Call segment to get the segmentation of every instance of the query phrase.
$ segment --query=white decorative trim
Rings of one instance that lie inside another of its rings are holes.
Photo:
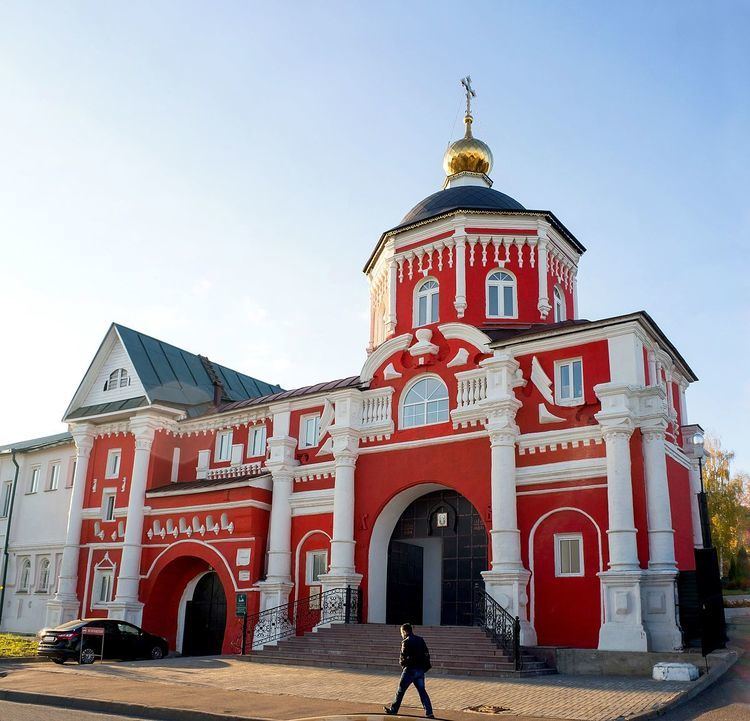
[[[422,447],[482,438],[488,438],[486,431],[481,430],[431,438],[424,438],[416,440],[384,444],[362,448],[360,449],[359,454],[364,454],[391,451],[405,450]]]
[[[402,374],[395,370],[393,363],[391,361],[386,367],[383,372],[383,376],[384,380],[390,380],[402,377]]]
[[[466,365],[468,361],[469,357],[469,351],[465,348],[459,348],[455,356],[447,363],[447,367],[456,367]]]
[[[439,347],[431,342],[432,334],[432,330],[428,328],[420,328],[415,331],[417,341],[409,348],[409,352],[412,357],[416,357],[424,355],[437,355],[439,351]]]
[[[489,354],[492,352],[489,347],[491,339],[483,332],[476,328],[463,323],[445,323],[437,327],[440,332],[447,340],[461,340],[471,345],[484,354]]]
[[[676,445],[670,441],[665,440],[665,446],[666,454],[688,470],[692,470],[692,465],[687,455]]]
[[[538,407],[539,421],[540,424],[547,424],[563,422],[565,419],[555,415],[549,411],[544,403],[539,403]]]
[[[378,368],[392,355],[398,352],[402,352],[408,348],[411,343],[413,335],[410,333],[406,333],[388,340],[382,344],[370,354],[363,366],[360,376],[360,380],[364,383],[371,381]]]
[[[527,491],[518,491],[515,495],[520,496],[540,495],[554,493],[558,493],[572,491],[580,491],[598,489],[606,489],[608,484],[604,484],[580,485],[555,488],[549,488]]]
[[[309,481],[335,477],[335,461],[329,461],[320,463],[308,464],[301,466],[295,466],[293,473],[294,483],[303,483]]]
[[[156,556],[145,575],[141,575],[141,578],[149,578],[160,558],[167,552],[173,549],[175,546],[186,543],[192,543],[204,546],[212,551],[218,556],[225,567],[229,576],[232,580],[233,588],[235,592],[239,591],[235,576],[226,558],[214,547],[210,544],[201,540],[195,539],[182,539],[171,544]]]
[[[169,515],[176,515],[182,513],[188,514],[196,512],[222,510],[234,508],[244,508],[249,507],[258,508],[264,510],[270,510],[270,504],[265,503],[253,500],[241,500],[239,501],[230,501],[219,503],[184,506],[178,506],[167,508],[144,508],[144,516]]]
[[[323,410],[320,416],[318,431],[318,445],[320,443],[334,421],[335,410],[333,405],[329,398],[324,398]]]
[[[272,417],[268,405],[262,405],[242,412],[219,415],[212,415],[189,421],[182,421],[171,428],[164,429],[169,433],[179,437],[203,434],[224,429],[237,428],[258,424]]]
[[[147,491],[147,497],[159,498],[183,495],[190,495],[234,488],[258,488],[266,490],[272,490],[272,481],[271,474],[267,473],[262,476],[251,480],[235,481],[228,479],[227,483],[218,484],[204,487],[179,490],[180,483],[175,484],[175,489],[169,489],[157,492],[153,491]]]
[[[518,486],[581,480],[606,477],[606,456],[596,458],[578,459],[532,466],[516,467],[516,485]]]
[[[317,534],[321,534],[325,536],[330,544],[331,538],[328,533],[320,529],[314,529],[306,532],[297,545],[295,552],[295,602],[299,599],[300,586],[299,579],[299,564],[301,549],[306,540],[312,536]]]
[[[317,490],[296,492],[291,494],[289,501],[290,506],[292,510],[292,517],[301,516],[333,513],[334,493],[334,488]]]
[[[602,444],[601,426],[597,424],[547,431],[523,434],[518,439],[519,455],[532,454],[539,452],[554,451],[559,449],[564,450],[569,447],[587,446],[593,443]]]
[[[535,354],[532,358],[530,378],[534,385],[548,403],[554,403],[554,399],[552,391],[552,381],[542,368]]]

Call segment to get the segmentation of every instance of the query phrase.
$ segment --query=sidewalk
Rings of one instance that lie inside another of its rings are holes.
[[[151,662],[95,664],[91,666],[32,664],[9,667],[7,677],[0,679],[0,698],[6,691],[42,693],[69,699],[86,699],[224,714],[237,718],[284,720],[321,715],[382,712],[382,705],[391,699],[397,680],[397,672],[390,674],[251,663],[228,657],[202,657]],[[525,679],[462,678],[439,676],[428,679],[428,689],[438,716],[453,721],[490,718],[499,712],[504,716],[602,721],[652,714],[690,692],[700,681],[689,684],[657,682],[641,678],[568,676],[560,675]],[[410,688],[402,708],[404,714],[422,716],[416,693]],[[492,714],[471,713],[468,708],[498,707]]]

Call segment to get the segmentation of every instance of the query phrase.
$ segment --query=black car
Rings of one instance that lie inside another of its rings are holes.
[[[164,638],[151,634],[127,622],[109,619],[78,619],[52,629],[44,629],[39,632],[40,639],[37,654],[49,658],[60,665],[70,659],[84,664],[92,663],[102,651],[105,659],[131,660],[136,659],[161,659],[168,654],[168,644]],[[96,629],[100,633],[103,628],[103,636],[83,633],[83,628]]]

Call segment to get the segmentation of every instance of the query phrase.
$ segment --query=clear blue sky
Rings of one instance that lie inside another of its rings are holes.
[[[0,204],[2,349],[0,356],[0,442],[58,431],[64,409],[112,319],[288,388],[358,373],[367,340],[367,288],[361,268],[382,230],[392,227],[413,204],[442,186],[442,150],[460,130],[461,77],[469,72],[478,91],[475,132],[494,149],[494,185],[529,207],[552,209],[588,248],[578,276],[581,315],[592,319],[647,308],[702,379],[688,393],[690,419],[719,434],[737,454],[737,467],[750,470],[749,412],[750,190],[750,4],[746,2],[324,2],[3,2],[0,6]]]

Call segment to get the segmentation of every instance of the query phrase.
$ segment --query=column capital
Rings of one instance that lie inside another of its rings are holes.
[[[93,447],[95,435],[95,425],[88,423],[81,424],[70,424],[69,429],[74,441],[76,448],[77,456],[88,458]]]
[[[129,429],[135,438],[136,450],[150,450],[152,445],[156,430],[163,428],[163,423],[159,418],[149,415],[140,416],[136,415],[129,421]]]
[[[271,436],[267,441],[269,452],[269,456],[264,465],[275,475],[285,472],[292,473],[294,467],[300,463],[295,458],[295,452],[297,444],[297,440],[289,436]]]
[[[488,417],[485,428],[490,439],[491,446],[514,446],[520,434],[520,430],[518,426],[515,422],[515,409],[506,413],[495,411]]]

